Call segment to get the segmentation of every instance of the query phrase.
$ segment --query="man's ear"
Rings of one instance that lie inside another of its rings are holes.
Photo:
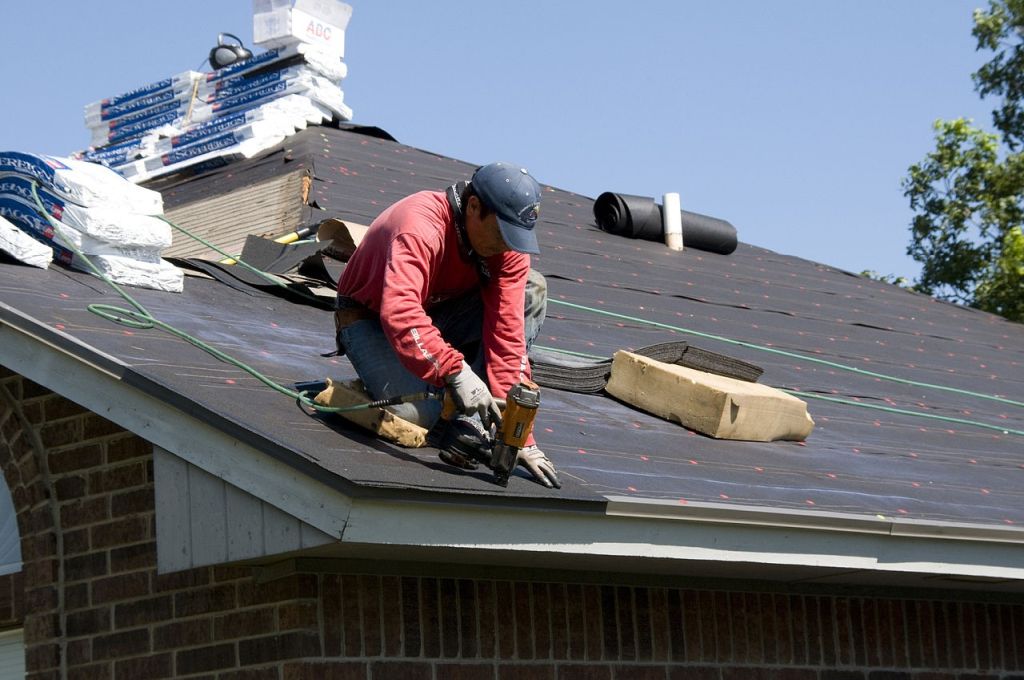
[[[465,208],[466,213],[469,213],[471,211],[477,216],[479,216],[481,206],[480,202],[479,197],[475,195],[470,195],[466,203]]]

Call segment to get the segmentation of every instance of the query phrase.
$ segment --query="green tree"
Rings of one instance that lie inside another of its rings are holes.
[[[1024,97],[1024,0],[991,0],[987,10],[975,10],[973,35],[977,40],[977,49],[991,51],[994,56],[973,75],[975,89],[982,97],[993,96],[1002,98],[992,120],[999,134],[985,132],[964,119],[935,121],[936,148],[920,162],[911,166],[902,184],[914,215],[908,254],[922,265],[922,273],[914,288],[924,293],[1000,314],[1014,321],[1024,321],[1024,241],[1020,227],[1024,220]]]

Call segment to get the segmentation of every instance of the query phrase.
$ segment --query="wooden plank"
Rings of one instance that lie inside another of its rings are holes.
[[[427,430],[401,418],[384,409],[377,408],[340,413],[339,415],[377,435],[403,446],[413,448],[424,446]],[[337,382],[328,378],[326,389],[316,396],[314,400],[317,404],[334,407],[343,407],[370,402],[369,396],[364,392],[361,381]]]
[[[614,355],[610,379],[606,388],[612,396],[653,414],[715,438],[753,441],[804,440],[813,430],[814,424],[803,401],[769,386],[747,382],[662,362],[625,351],[619,351]]]

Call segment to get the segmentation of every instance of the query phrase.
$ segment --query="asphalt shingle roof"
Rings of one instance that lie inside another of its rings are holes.
[[[539,229],[542,252],[533,265],[548,278],[551,303],[539,343],[546,347],[602,356],[667,340],[681,340],[764,366],[761,383],[850,402],[807,400],[816,428],[806,442],[756,443],[712,440],[638,411],[607,397],[546,390],[537,424],[537,440],[558,467],[566,486],[550,492],[520,476],[505,491],[490,484],[487,472],[463,473],[441,463],[431,449],[405,450],[375,440],[337,421],[312,418],[251,378],[171,336],[152,330],[128,332],[85,311],[87,303],[115,300],[98,280],[58,268],[47,272],[0,263],[0,318],[9,323],[29,324],[78,355],[100,352],[113,358],[124,377],[178,407],[191,409],[325,481],[357,490],[385,487],[437,494],[479,494],[600,503],[603,496],[634,496],[682,503],[703,502],[1002,526],[1024,524],[1024,436],[973,425],[862,407],[876,406],[1024,430],[1024,406],[882,379],[862,371],[1024,401],[1024,328],[991,315],[944,303],[819,264],[742,243],[730,256],[692,250],[676,253],[659,244],[609,236],[595,227],[590,198],[545,186]],[[355,376],[346,359],[319,356],[333,347],[331,314],[260,293],[234,290],[212,281],[188,278],[184,295],[138,291],[137,297],[158,316],[251,363],[281,382]],[[298,221],[311,225],[333,216],[366,224],[393,201],[420,189],[439,189],[472,173],[472,165],[383,139],[330,128],[310,128],[261,160],[261,177],[305,168],[312,179],[307,208]],[[238,163],[211,176],[161,184],[170,211],[212,193],[228,192],[247,173]],[[530,169],[543,182],[543,167]],[[281,224],[282,233],[301,225]]]

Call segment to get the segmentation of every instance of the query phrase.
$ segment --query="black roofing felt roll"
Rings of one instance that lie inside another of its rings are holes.
[[[654,198],[608,192],[604,192],[597,199],[593,208],[597,225],[604,231],[617,235],[660,242],[664,240],[663,229],[662,206],[655,203]],[[737,233],[733,225],[724,220],[688,211],[682,209],[681,216],[684,247],[725,254],[733,253],[737,245]]]

